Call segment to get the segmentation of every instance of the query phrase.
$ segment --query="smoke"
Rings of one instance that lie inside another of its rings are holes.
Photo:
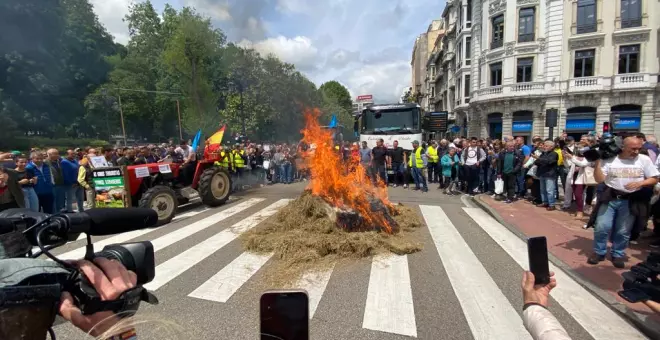
[[[256,41],[266,38],[266,29],[263,21],[264,13],[268,10],[274,10],[273,4],[268,0],[185,0],[185,5],[193,7],[203,14],[210,16],[214,24],[223,29],[231,41],[240,41],[244,40]]]

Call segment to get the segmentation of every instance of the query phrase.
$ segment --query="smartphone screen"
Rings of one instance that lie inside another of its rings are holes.
[[[305,291],[273,291],[264,293],[261,297],[260,302],[260,328],[261,340],[309,340],[309,328],[308,297]]]
[[[621,291],[618,292],[619,296],[620,296],[627,301],[633,303],[635,303],[649,300],[650,298],[645,292],[641,290],[636,288],[631,288],[633,289],[628,289]]]
[[[534,237],[528,239],[528,252],[530,271],[535,275],[535,284],[547,284],[550,282],[549,265],[547,247],[547,241],[545,237]]]

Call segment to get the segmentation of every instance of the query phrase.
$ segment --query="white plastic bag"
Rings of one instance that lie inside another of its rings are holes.
[[[495,191],[494,189],[495,194],[496,194],[500,195],[504,193],[504,183],[502,179],[500,178],[499,178],[494,181],[495,187]]]

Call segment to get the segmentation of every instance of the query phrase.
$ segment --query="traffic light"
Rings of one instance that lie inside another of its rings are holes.
[[[610,122],[604,122],[603,125],[603,133],[609,133],[610,131]]]

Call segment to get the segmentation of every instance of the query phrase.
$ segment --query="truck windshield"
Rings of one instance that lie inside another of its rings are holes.
[[[412,109],[390,110],[374,111],[366,110],[362,117],[361,132],[364,134],[395,134],[418,133],[420,129],[420,124],[419,111],[416,107]]]

